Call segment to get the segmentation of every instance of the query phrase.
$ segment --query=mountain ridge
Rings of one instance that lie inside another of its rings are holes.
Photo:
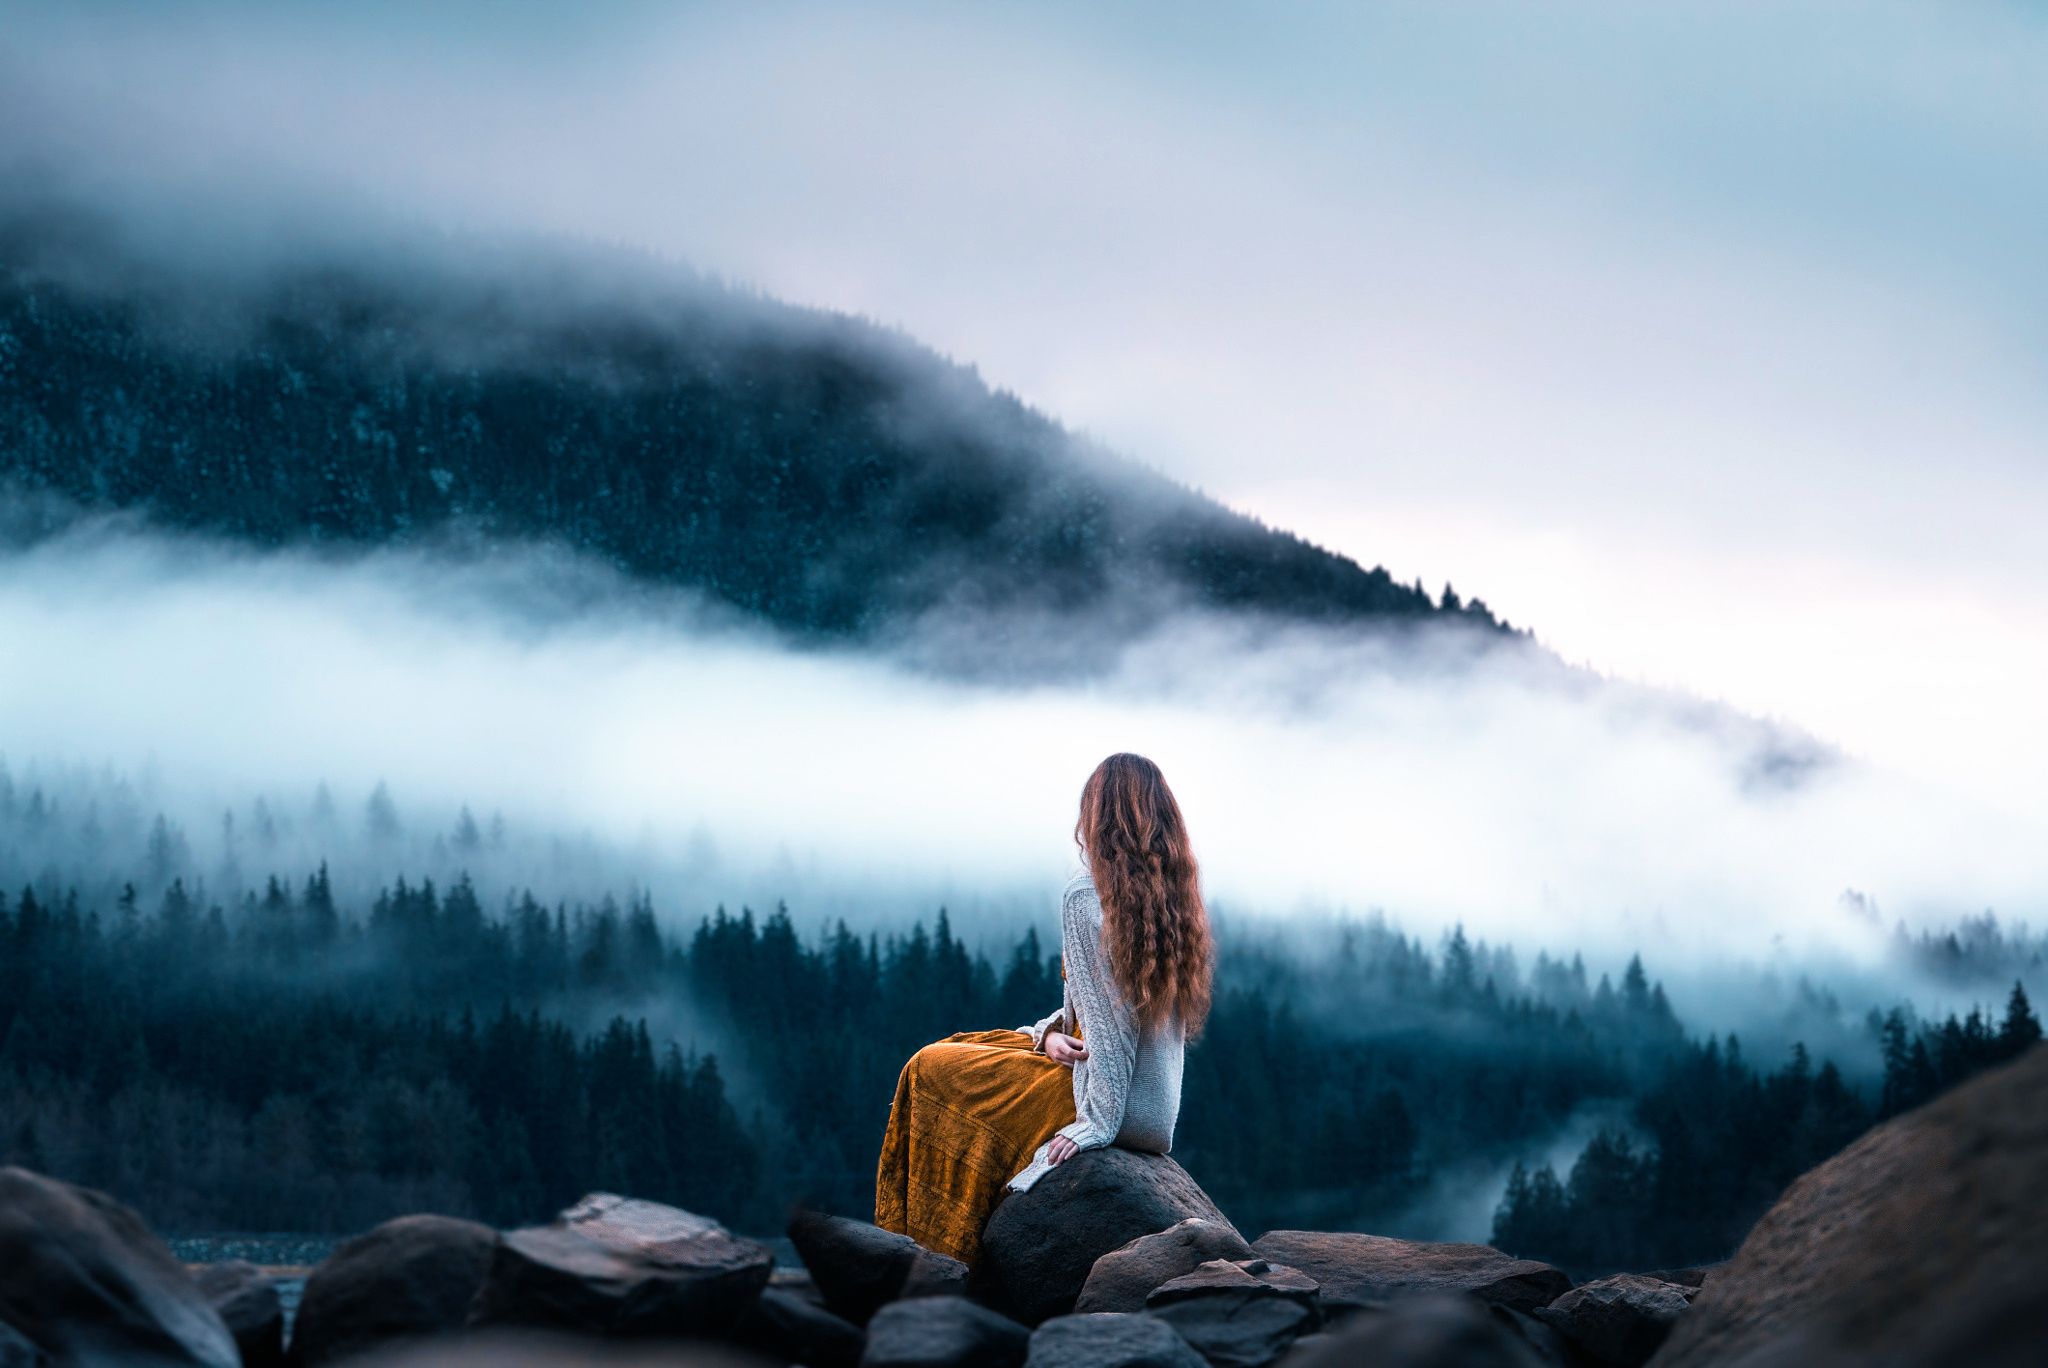
[[[1384,627],[1446,621],[1511,635],[1480,600],[1434,602],[1425,591],[1254,519],[1082,438],[895,329],[736,290],[680,270],[610,261],[597,249],[549,240],[508,248],[468,239],[417,240],[404,256],[323,248],[239,273],[216,262],[183,276],[87,210],[30,201],[0,212],[0,478],[95,511],[130,508],[166,525],[274,547],[307,541],[381,545],[460,523],[512,538],[559,539],[640,579],[689,587],[800,637],[876,642],[927,618],[1049,614],[1113,641],[1176,607],[1289,623]]]

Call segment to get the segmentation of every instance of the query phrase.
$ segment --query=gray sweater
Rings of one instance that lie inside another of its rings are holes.
[[[1072,1067],[1077,1120],[1058,1131],[1084,1150],[1111,1145],[1158,1153],[1169,1152],[1177,1116],[1183,1075],[1184,1034],[1178,1021],[1170,1020],[1148,1031],[1139,1031],[1131,1010],[1110,977],[1100,941],[1103,911],[1091,877],[1084,869],[1068,882],[1062,897],[1062,948],[1065,984],[1064,1006],[1037,1023],[1017,1028],[1032,1037],[1034,1048],[1042,1050],[1044,1033],[1051,1028],[1083,1036],[1089,1057]],[[1051,1168],[1042,1145],[1029,1164],[1007,1184],[1014,1191],[1026,1190]]]

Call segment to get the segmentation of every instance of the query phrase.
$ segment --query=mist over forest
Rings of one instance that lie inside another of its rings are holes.
[[[1039,1016],[1058,991],[1050,940],[1078,785],[1102,754],[1137,749],[1161,761],[1188,812],[1223,936],[1218,1016],[1190,1059],[1184,1158],[1237,1220],[1496,1240],[1583,1269],[1716,1259],[1789,1178],[1863,1130],[2037,1037],[2044,884],[2030,828],[1831,750],[1788,723],[1569,666],[1470,592],[1430,591],[1263,525],[1069,431],[901,334],[592,244],[398,231],[247,252],[19,179],[0,200],[0,963],[0,1156],[115,1189],[168,1227],[351,1229],[422,1205],[512,1223],[608,1184],[765,1229],[799,1198],[859,1215],[895,1067],[925,1039]],[[1228,1118],[1265,1111],[1285,1143],[1245,1143]]]

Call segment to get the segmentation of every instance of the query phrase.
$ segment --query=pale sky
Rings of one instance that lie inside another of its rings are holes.
[[[279,178],[454,226],[554,228],[655,249],[794,300],[856,311],[902,327],[1060,419],[1239,507],[1435,590],[1450,579],[1573,660],[1787,718],[1861,755],[2038,818],[2048,757],[2048,238],[2048,16],[2027,5],[1778,4],[1145,6],[545,5],[95,6],[89,15],[1,1],[0,62],[26,63],[68,102],[67,120],[140,160],[223,180]]]

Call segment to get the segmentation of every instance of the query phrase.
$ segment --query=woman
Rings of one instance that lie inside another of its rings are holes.
[[[875,1223],[971,1264],[979,1250],[981,1228],[1005,1190],[1022,1191],[1078,1152],[1110,1145],[1158,1153],[1169,1151],[1178,1110],[1185,1040],[1199,1031],[1210,1003],[1211,941],[1193,854],[1180,810],[1158,767],[1140,756],[1118,753],[1101,762],[1084,786],[1074,835],[1085,867],[1067,884],[1062,900],[1063,1006],[1033,1026],[963,1033],[919,1050],[901,1072],[878,1167]]]

